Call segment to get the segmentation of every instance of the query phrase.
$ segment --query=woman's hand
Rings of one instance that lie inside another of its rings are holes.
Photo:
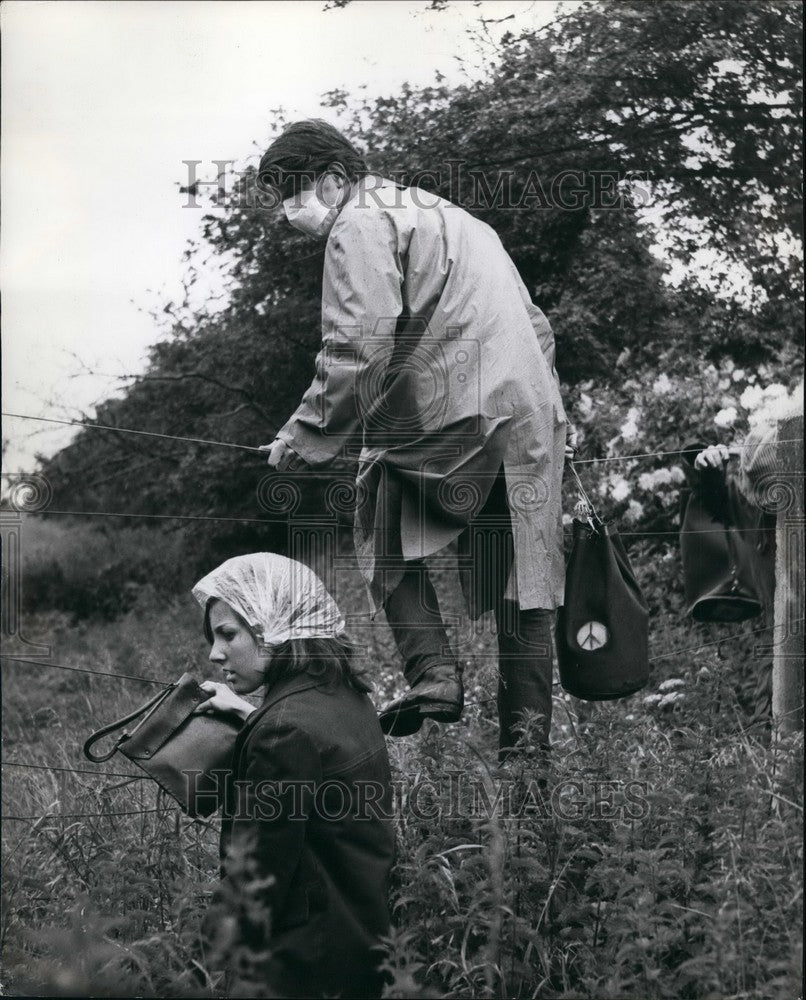
[[[195,712],[201,714],[212,714],[217,712],[235,715],[245,721],[256,709],[253,705],[233,692],[226,684],[209,681],[200,683],[200,688],[210,695],[209,699],[197,706]]]
[[[694,462],[694,468],[698,470],[703,470],[709,468],[719,469],[723,468],[729,459],[730,453],[728,447],[722,444],[707,447],[697,455]]]

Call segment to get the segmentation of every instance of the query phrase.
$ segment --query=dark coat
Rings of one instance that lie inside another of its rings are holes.
[[[388,879],[393,857],[391,776],[386,748],[374,708],[368,696],[341,684],[331,688],[307,674],[281,681],[247,721],[236,742],[233,759],[233,776],[222,821],[221,844],[225,890],[234,888],[245,899],[250,879],[272,877],[258,890],[259,900],[270,908],[271,934],[267,941],[265,921],[249,918],[239,900],[241,938],[257,950],[268,945],[270,955],[264,977],[271,996],[379,996],[381,982],[375,970],[381,955],[371,950],[389,927]]]

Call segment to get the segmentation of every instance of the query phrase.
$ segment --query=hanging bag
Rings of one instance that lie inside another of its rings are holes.
[[[709,514],[697,493],[693,491],[685,501],[680,533],[680,545],[686,608],[686,613],[698,622],[740,622],[759,615],[764,611],[754,583],[750,554],[746,543],[733,525],[716,520]]]
[[[686,608],[686,613],[698,622],[740,622],[759,615],[764,611],[755,584],[753,570],[753,551],[732,521],[728,487],[723,474],[716,472],[695,474],[694,457],[708,445],[693,442],[685,447],[682,453],[696,487],[681,493],[681,514],[680,545]],[[722,513],[720,518],[710,512],[702,494],[709,489],[713,490],[711,508]]]
[[[231,772],[233,749],[243,722],[236,718],[222,714],[194,714],[195,709],[211,697],[188,672],[131,714],[94,732],[85,743],[83,749],[85,756],[94,763],[106,761],[118,751],[141,768],[177,801],[187,815],[204,817],[212,815],[224,801],[227,777]],[[144,716],[130,734],[126,729],[106,754],[98,755],[90,751],[98,740],[140,717]]]
[[[602,522],[586,494],[572,463],[569,464],[581,494],[580,511],[584,510],[586,521],[574,518],[572,547],[566,570],[564,605],[558,615],[557,648],[562,688],[576,697],[591,701],[605,701],[629,696],[647,685],[649,674],[648,643],[648,608],[636,580],[622,542],[614,528]]]

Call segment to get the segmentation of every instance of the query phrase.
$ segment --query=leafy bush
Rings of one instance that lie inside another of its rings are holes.
[[[188,574],[181,556],[182,540],[179,536],[148,528],[100,527],[73,519],[69,521],[42,516],[26,516],[22,528],[22,608],[28,612],[51,609],[69,614],[74,623],[80,620],[112,620],[132,609],[143,589],[153,588],[163,593],[174,593],[186,583]]]

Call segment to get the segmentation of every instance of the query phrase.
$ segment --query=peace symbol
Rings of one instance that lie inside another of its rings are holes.
[[[605,625],[596,621],[591,621],[582,626],[578,631],[576,637],[577,643],[581,648],[589,651],[593,651],[603,647],[609,641],[609,634]]]

